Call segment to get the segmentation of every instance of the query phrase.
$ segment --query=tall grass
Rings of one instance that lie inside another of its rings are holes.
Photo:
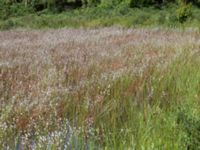
[[[0,33],[1,44],[0,45],[0,95],[1,101],[0,109],[1,113],[0,118],[0,143],[1,149],[106,149],[146,149],[150,150],[159,149],[199,149],[199,93],[200,89],[199,50],[199,33],[194,31],[184,31],[135,29],[105,28],[103,29],[87,30],[79,29],[39,31],[27,31],[23,30],[11,31],[5,31]]]

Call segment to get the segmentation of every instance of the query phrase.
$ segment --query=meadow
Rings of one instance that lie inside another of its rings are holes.
[[[198,30],[190,29],[183,30],[179,29],[163,29],[159,28],[141,29],[127,29],[120,27],[106,27],[93,29],[56,29],[41,30],[17,29],[0,32],[0,149],[14,149],[19,150],[23,149],[40,150],[48,149],[57,150],[135,150],[196,150],[200,149],[200,34]]]

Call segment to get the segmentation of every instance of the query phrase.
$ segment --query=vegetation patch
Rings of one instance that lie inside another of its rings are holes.
[[[189,1],[181,0],[125,0],[64,0],[60,1],[56,0],[48,0],[26,1],[28,0],[20,1],[14,1],[0,0],[0,30],[6,30],[16,28],[34,28],[38,29],[45,28],[76,28],[80,27],[87,28],[91,28],[112,26],[133,27],[155,27],[159,26],[164,27],[194,27],[199,28],[199,2],[193,0]]]
[[[86,29],[39,30],[13,30],[0,32],[0,112],[0,149],[19,149],[90,149],[164,149],[199,149],[199,106],[200,79],[199,62],[199,32],[193,31],[146,29],[128,29],[114,28]]]

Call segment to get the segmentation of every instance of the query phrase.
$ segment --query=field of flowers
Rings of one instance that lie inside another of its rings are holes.
[[[127,29],[112,27],[113,28],[85,29],[36,30],[28,30],[20,29],[0,32],[0,149],[4,150],[34,150],[38,149],[57,150],[97,150],[101,149],[110,150],[147,150],[164,149],[169,150],[192,149],[196,150],[200,148],[200,56],[200,34],[193,30],[144,29]]]

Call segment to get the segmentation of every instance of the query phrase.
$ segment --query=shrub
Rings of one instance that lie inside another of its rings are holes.
[[[0,19],[4,19],[5,20],[12,16],[21,16],[28,13],[33,12],[33,11],[32,7],[26,7],[21,3],[12,4],[8,3],[1,3],[1,0],[0,2]]]
[[[189,4],[181,4],[179,8],[177,9],[176,14],[179,22],[183,23],[184,22],[189,18],[192,16],[192,7],[191,3]]]
[[[184,140],[184,144],[185,143],[188,150],[195,150],[200,149],[200,120],[195,118],[191,116],[186,115],[189,113],[184,112],[180,112],[178,116],[178,124],[182,127],[186,134],[186,137],[182,140]]]
[[[15,23],[11,20],[8,20],[4,22],[5,23],[0,24],[0,30],[6,30],[11,29],[14,25],[15,27]]]

